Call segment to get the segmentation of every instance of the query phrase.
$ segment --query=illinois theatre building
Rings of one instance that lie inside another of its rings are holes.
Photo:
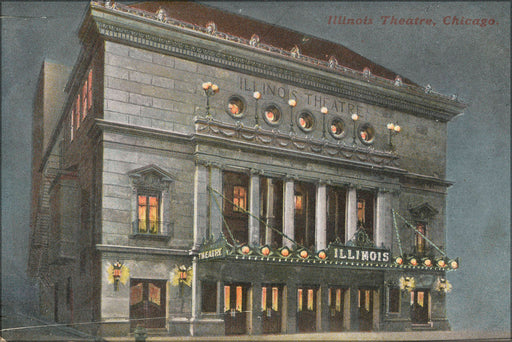
[[[446,193],[451,183],[446,178],[447,123],[466,108],[457,98],[436,93],[430,86],[420,86],[338,44],[198,4],[183,2],[149,2],[127,5],[106,1],[90,3],[78,33],[82,48],[75,65],[69,68],[47,60],[42,66],[34,109],[33,203],[29,271],[40,283],[40,310],[46,318],[104,336],[130,335],[139,324],[151,334],[185,335],[278,334],[321,332],[447,330],[446,298],[451,287],[445,274],[460,267],[456,258],[446,253]]]

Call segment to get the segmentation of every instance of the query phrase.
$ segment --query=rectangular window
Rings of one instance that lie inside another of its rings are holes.
[[[388,288],[388,312],[391,313],[399,313],[400,311],[400,289],[396,287],[392,287]]]
[[[240,186],[234,186],[233,191],[233,204],[234,202],[233,211],[236,212],[245,212],[247,209],[247,191],[246,187]]]
[[[216,312],[217,289],[217,284],[212,281],[202,281],[202,294],[201,311],[204,313],[212,313]]]
[[[429,290],[416,290],[411,292],[411,320],[413,324],[427,324],[430,319],[430,294]]]
[[[138,194],[138,233],[149,234],[158,234],[160,222],[159,221],[159,196],[154,195]]]
[[[316,188],[315,184],[304,182],[295,182],[294,185],[295,207],[294,216],[294,239],[298,244],[310,249],[314,249],[315,239],[316,192]]]
[[[87,82],[88,86],[87,93],[87,101],[88,107],[87,105],[88,110],[90,110],[92,106],[92,69],[90,69],[88,74],[88,78]]]
[[[267,177],[260,177],[260,215],[261,219],[260,224],[260,244],[263,245],[268,244],[276,247],[282,245],[282,228],[283,206],[283,183],[281,180]]]
[[[373,192],[365,190],[358,190],[357,193],[357,206],[358,224],[358,228],[362,227],[370,239],[373,240],[374,236],[374,201],[375,197]]]
[[[416,233],[415,241],[416,251],[420,255],[426,252],[426,249],[425,240],[420,234]],[[426,225],[424,222],[418,222],[416,226],[417,231],[425,236],[426,236],[427,232]]]
[[[87,80],[86,80],[83,85],[82,88],[82,115],[81,120],[83,121],[87,115],[88,106],[87,101],[88,103],[88,96],[87,91],[88,89]]]
[[[327,194],[327,234],[326,232],[327,243],[333,242],[337,239],[343,243],[345,242],[345,238],[346,198],[346,189],[339,187],[328,187]]]

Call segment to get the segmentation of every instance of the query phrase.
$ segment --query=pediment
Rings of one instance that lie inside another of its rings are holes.
[[[172,175],[161,168],[155,165],[149,165],[144,167],[130,171],[128,174],[135,186],[140,186],[147,187],[162,188],[168,186],[173,180]]]
[[[409,210],[413,217],[417,218],[418,219],[427,219],[432,217],[438,214],[438,210],[436,209],[427,202],[424,203],[415,207],[410,208]]]

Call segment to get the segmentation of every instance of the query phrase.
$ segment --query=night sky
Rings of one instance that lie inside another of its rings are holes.
[[[455,2],[451,3],[411,2],[242,2],[207,2],[214,6],[339,43],[423,86],[430,84],[434,90],[448,95],[457,94],[468,106],[467,110],[448,124],[447,178],[456,183],[449,189],[447,203],[447,251],[449,256],[460,256],[461,267],[458,271],[449,273],[448,277],[454,288],[448,295],[448,314],[453,330],[510,331],[510,2]],[[31,121],[36,83],[43,60],[47,59],[72,66],[75,62],[80,49],[77,36],[78,27],[84,16],[87,2],[2,2],[2,173],[2,302],[34,314],[37,306],[35,292],[26,274],[29,244],[31,161]],[[382,16],[432,19],[435,25],[398,25],[383,24]],[[331,15],[357,19],[372,18],[372,24],[348,25],[328,23]],[[487,25],[453,25],[453,16],[459,19],[487,19]]]

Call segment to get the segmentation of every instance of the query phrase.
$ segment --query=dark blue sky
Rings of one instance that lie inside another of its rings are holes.
[[[510,2],[464,2],[442,3],[420,2],[242,2],[209,2],[209,4],[339,43],[421,85],[431,84],[434,90],[447,94],[458,94],[468,105],[467,111],[449,124],[447,178],[456,184],[449,189],[447,217],[447,249],[449,256],[461,256],[461,269],[448,275],[454,289],[448,296],[449,319],[454,330],[510,330]],[[31,120],[37,77],[44,58],[70,65],[74,64],[79,51],[77,29],[84,15],[87,2],[34,2],[15,1],[2,3],[2,215],[2,300],[29,311],[34,310],[35,296],[28,284],[26,272],[30,214],[31,144]],[[432,18],[437,26],[382,25],[381,16],[392,16],[404,18]],[[494,19],[495,24],[484,27],[469,25],[444,25],[443,17]],[[329,15],[374,19],[372,25],[328,25]]]

